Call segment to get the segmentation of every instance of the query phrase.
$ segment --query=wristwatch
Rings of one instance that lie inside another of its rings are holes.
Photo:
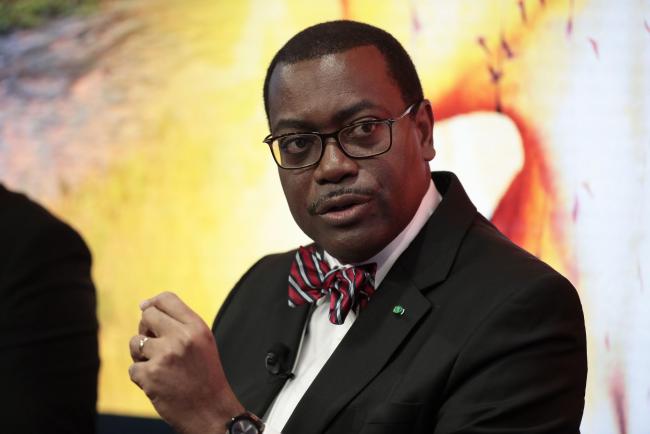
[[[263,433],[265,426],[261,419],[252,413],[247,411],[232,418],[226,425],[227,430],[225,434],[259,434]]]

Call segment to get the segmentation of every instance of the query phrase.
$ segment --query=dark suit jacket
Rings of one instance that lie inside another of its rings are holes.
[[[307,391],[284,428],[282,434],[339,433],[578,433],[582,413],[587,368],[584,322],[580,302],[572,285],[554,270],[508,240],[476,211],[453,173],[433,173],[434,182],[444,198],[426,225],[392,268],[373,297]],[[294,359],[309,308],[287,307],[287,277],[294,252],[264,257],[243,276],[222,307],[213,328],[229,382],[246,409],[263,415],[285,381],[266,372],[264,361],[267,350],[279,341],[289,347]],[[396,304],[407,310],[402,316],[391,313]]]
[[[45,210],[22,195],[10,192],[0,185],[0,431],[7,434],[95,433],[95,407],[97,391],[97,375],[99,365],[95,308],[95,290],[90,276],[91,254],[77,233]]]

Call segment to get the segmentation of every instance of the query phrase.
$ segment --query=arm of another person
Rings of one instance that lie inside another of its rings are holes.
[[[0,266],[0,363],[3,432],[38,433],[95,433],[97,382],[99,365],[95,303],[95,291],[90,274],[91,258],[87,247],[76,232],[39,208],[25,208],[27,213],[2,228],[10,232],[11,246],[5,245]]]
[[[438,415],[435,434],[466,433],[532,433],[543,434],[578,433],[583,410],[587,365],[584,321],[581,306],[576,291],[567,280],[559,275],[549,272],[528,288],[514,293],[488,315],[465,344],[456,362],[448,383],[446,393],[447,398]]]

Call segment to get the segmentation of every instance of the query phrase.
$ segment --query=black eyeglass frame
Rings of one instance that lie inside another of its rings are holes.
[[[310,132],[287,133],[275,137],[270,134],[263,140],[269,147],[272,156],[278,167],[285,170],[294,170],[307,168],[319,164],[324,154],[326,140],[330,138],[334,138],[338,146],[345,155],[354,159],[362,159],[374,157],[381,155],[387,152],[391,149],[393,136],[392,131],[393,124],[412,113],[414,108],[419,106],[423,100],[420,100],[408,106],[404,112],[399,116],[395,118],[371,120],[358,122],[346,125],[336,131],[330,133]],[[381,123],[388,125],[390,138],[388,147],[384,150],[370,155],[356,156],[349,153],[342,144],[339,136],[341,132],[349,128],[369,124],[379,124]],[[273,151],[273,142],[279,139],[295,135],[313,135],[318,136],[321,142],[321,150],[318,159],[314,162],[303,166],[291,167],[285,167],[281,165]]]

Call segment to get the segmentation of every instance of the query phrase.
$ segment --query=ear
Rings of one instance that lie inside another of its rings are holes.
[[[424,161],[431,161],[435,156],[435,152],[433,140],[433,135],[434,119],[431,104],[429,100],[425,99],[419,104],[415,117],[415,121],[418,138],[418,142]]]

